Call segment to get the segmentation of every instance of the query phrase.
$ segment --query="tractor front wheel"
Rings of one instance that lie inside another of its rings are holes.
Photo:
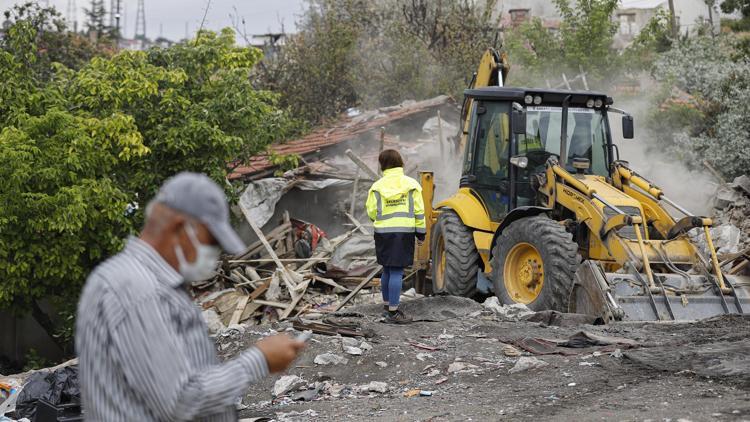
[[[465,226],[459,216],[454,211],[446,210],[441,212],[433,229],[431,251],[432,249],[432,289],[434,294],[448,294],[457,296],[472,297],[476,291],[477,274],[481,260],[476,248],[471,230]]]
[[[534,216],[520,219],[510,224],[496,240],[493,250],[492,267],[492,277],[496,295],[505,304],[524,303],[533,311],[552,310],[566,312],[573,283],[573,278],[579,262],[576,243],[562,225],[544,216]]]

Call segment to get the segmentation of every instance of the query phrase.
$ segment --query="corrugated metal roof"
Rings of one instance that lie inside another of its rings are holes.
[[[452,102],[451,98],[447,96],[440,96],[431,99],[415,102],[406,102],[396,106],[386,107],[376,110],[367,111],[355,117],[344,117],[331,126],[317,128],[302,138],[274,145],[270,148],[278,155],[296,154],[302,156],[347,141],[355,139],[357,136],[393,122],[436,107]],[[261,154],[250,158],[246,164],[238,167],[227,177],[231,180],[249,177],[256,174],[270,170],[274,167],[270,162],[267,154]]]

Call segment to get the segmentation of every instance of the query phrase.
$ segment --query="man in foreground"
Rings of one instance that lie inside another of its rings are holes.
[[[207,278],[213,275],[221,249],[233,254],[243,251],[244,245],[230,225],[226,198],[220,187],[203,174],[181,173],[166,181],[148,208],[145,225],[139,238],[130,238],[123,251],[98,266],[87,279],[78,307],[76,333],[76,346],[79,362],[82,399],[86,421],[172,421],[195,420],[222,421],[237,420],[235,403],[251,384],[273,372],[283,371],[295,359],[304,344],[283,335],[265,338],[232,360],[220,364],[200,310],[193,303],[186,289],[186,283]]]

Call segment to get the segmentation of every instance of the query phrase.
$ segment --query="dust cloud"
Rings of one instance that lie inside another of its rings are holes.
[[[622,139],[621,114],[609,113],[609,119],[614,143],[618,146],[621,159],[629,162],[629,167],[663,190],[665,195],[696,215],[707,215],[711,212],[713,196],[717,189],[717,184],[714,178],[707,172],[698,171],[689,169],[687,165],[664,152],[660,142],[672,134],[659,134],[649,131],[646,123],[649,116],[656,106],[647,98],[639,98],[624,100],[618,104],[619,99],[615,98],[615,106],[629,112],[634,116],[635,130],[635,139]],[[666,208],[675,216],[682,216],[667,206]]]

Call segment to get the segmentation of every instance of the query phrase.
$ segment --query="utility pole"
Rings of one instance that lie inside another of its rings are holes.
[[[676,15],[675,13],[674,0],[669,0],[668,3],[669,3],[670,17],[670,23],[672,35],[673,39],[677,39],[679,34],[679,29],[677,26]]]
[[[146,39],[146,30],[145,9],[144,0],[138,0],[137,12],[136,14],[135,39]]]

